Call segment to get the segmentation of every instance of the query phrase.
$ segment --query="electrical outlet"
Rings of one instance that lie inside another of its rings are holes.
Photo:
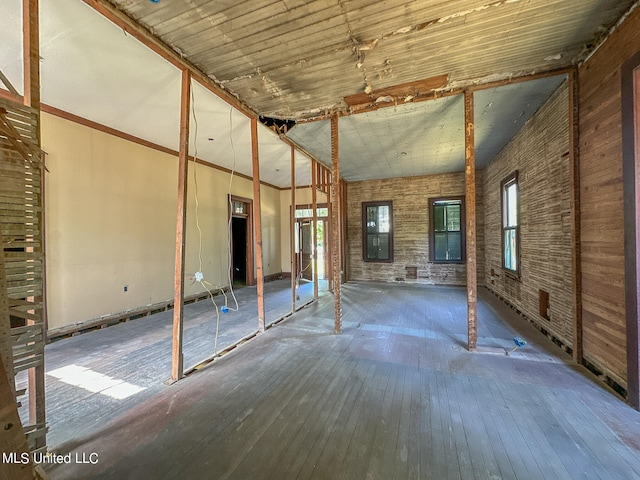
[[[128,285],[124,285],[123,287],[123,291],[125,292],[129,292],[128,291],[129,286]]]

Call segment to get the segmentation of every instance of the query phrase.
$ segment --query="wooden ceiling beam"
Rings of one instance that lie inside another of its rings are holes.
[[[381,102],[363,106],[359,108],[351,108],[337,112],[337,116],[344,117],[364,113],[372,112],[381,109],[393,107],[397,107],[399,104],[423,102],[456,95],[463,95],[465,91],[474,92],[482,90],[555,76],[560,75],[568,75],[575,69],[572,67],[564,67],[562,68],[552,69],[545,71],[521,73],[498,80],[485,81],[479,80],[470,80],[463,85],[453,87],[448,89],[425,91],[420,95],[405,101],[404,97],[399,101]],[[309,123],[318,121],[329,120],[333,112],[328,113],[311,118],[296,119],[296,123]],[[344,97],[347,104],[347,99],[353,103],[357,102],[357,96],[369,95],[362,93]],[[384,89],[380,89],[375,92],[384,91]],[[434,79],[440,78],[438,77],[431,77]]]
[[[445,87],[448,81],[448,75],[441,75],[429,78],[405,83],[374,90],[368,93],[360,93],[344,97],[345,103],[352,109],[364,108],[375,105],[381,102],[388,103],[408,102],[422,95],[428,95],[437,89]]]

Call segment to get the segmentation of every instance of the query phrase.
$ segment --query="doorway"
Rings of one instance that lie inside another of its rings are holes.
[[[232,221],[231,233],[232,241],[232,281],[234,286],[242,286],[247,285],[247,229],[247,222],[246,218],[233,216]]]
[[[255,284],[254,274],[253,253],[252,219],[251,215],[252,209],[252,200],[245,198],[231,195],[229,198],[229,241],[230,279],[234,287],[253,285]]]
[[[311,206],[298,205],[296,209],[296,235],[295,239],[296,267],[298,278],[313,281],[315,272],[313,258],[314,253],[313,240],[314,229],[313,218],[313,211]],[[318,280],[327,280],[326,274],[328,267],[327,263],[329,259],[327,253],[327,247],[328,209],[325,204],[317,207],[317,223],[315,227],[317,236],[317,243],[314,248],[317,253],[317,274]]]

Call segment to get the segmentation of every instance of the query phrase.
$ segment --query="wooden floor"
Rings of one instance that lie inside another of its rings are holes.
[[[466,292],[463,288],[350,283],[343,285],[343,334],[334,336],[332,296],[326,296],[180,382],[167,387],[150,373],[168,367],[167,352],[156,347],[169,332],[165,326],[143,338],[129,334],[101,345],[88,334],[55,343],[48,362],[89,365],[93,370],[146,388],[123,401],[70,386],[56,388],[62,381],[47,375],[48,411],[51,426],[50,443],[59,453],[73,452],[72,463],[46,467],[52,479],[475,479],[640,479],[640,415],[575,365],[560,350],[489,293],[480,289],[478,352],[466,352]],[[516,334],[525,338],[529,344],[507,357]],[[121,325],[95,332],[98,338]],[[75,462],[79,459],[98,459],[95,464]],[[81,406],[94,403],[91,412]]]

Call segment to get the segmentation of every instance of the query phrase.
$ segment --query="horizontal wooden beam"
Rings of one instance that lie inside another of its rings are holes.
[[[427,95],[435,90],[446,86],[448,79],[448,75],[437,76],[387,87],[374,90],[368,93],[358,93],[344,97],[344,101],[350,108],[357,109],[364,107],[375,105],[379,100],[389,98],[384,102],[388,103],[409,101],[422,95]]]
[[[426,101],[430,101],[451,96],[459,95],[463,95],[465,91],[477,91],[544,78],[560,75],[568,75],[573,71],[573,67],[565,67],[536,72],[521,72],[499,80],[486,81],[482,79],[469,80],[463,85],[430,92],[406,101],[388,103],[384,102],[351,110],[342,110],[337,112],[338,116],[342,117],[371,112],[386,108],[396,107],[400,104],[409,103],[416,103]],[[326,120],[330,119],[332,112],[327,113],[316,117],[296,119],[296,123],[300,124]]]

